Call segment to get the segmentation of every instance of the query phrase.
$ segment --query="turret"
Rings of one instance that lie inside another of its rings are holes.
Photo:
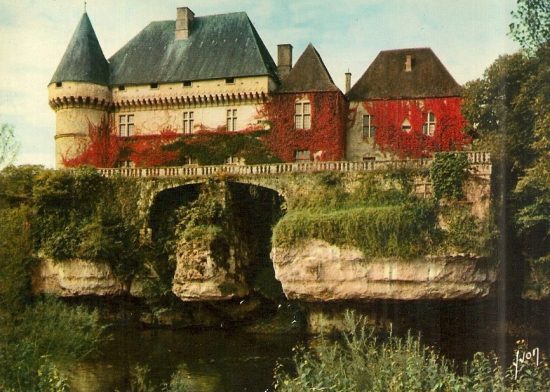
[[[109,65],[103,53],[87,13],[84,13],[58,66],[48,86],[49,104],[56,113],[56,167],[63,167],[63,158],[71,159],[81,153],[89,141],[88,133],[88,122],[98,124],[104,115],[108,115],[112,99],[109,87]]]

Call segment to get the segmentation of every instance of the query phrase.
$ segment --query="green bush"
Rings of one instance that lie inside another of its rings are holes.
[[[58,372],[56,366],[63,364],[67,365],[83,358],[95,350],[101,338],[103,327],[99,324],[97,312],[91,313],[80,307],[70,307],[58,301],[50,300],[44,300],[28,306],[20,311],[18,315],[8,315],[0,311],[0,390],[29,391],[63,391],[64,379]],[[52,388],[57,385],[58,389]],[[52,387],[47,390],[46,386]]]
[[[387,339],[379,339],[374,329],[367,326],[366,319],[347,313],[345,320],[345,330],[337,339],[331,340],[323,337],[313,348],[299,350],[294,359],[294,369],[290,372],[286,371],[280,366],[276,369],[275,385],[276,391],[289,392],[318,391],[345,392],[413,392],[436,391],[444,392],[473,391],[486,392],[509,391],[526,392],[550,390],[550,372],[545,361],[537,366],[532,362],[521,365],[516,379],[514,365],[502,372],[494,355],[476,354],[472,362],[465,364],[465,370],[462,375],[457,372],[454,365],[432,349],[421,344],[420,339],[409,335],[405,339],[390,335]],[[525,350],[521,343],[518,350]]]
[[[430,169],[430,176],[435,198],[440,199],[446,197],[450,199],[461,199],[463,196],[463,185],[467,175],[468,161],[467,155],[463,153],[437,153]]]
[[[372,256],[411,256],[425,253],[430,250],[431,244],[437,235],[435,213],[435,206],[430,202],[418,200],[413,203],[393,206],[344,208],[333,210],[317,210],[313,209],[292,211],[283,217],[274,228],[273,239],[274,246],[285,246],[294,244],[302,240],[313,238],[323,240],[335,245],[349,245],[357,247],[362,250],[365,255]]]

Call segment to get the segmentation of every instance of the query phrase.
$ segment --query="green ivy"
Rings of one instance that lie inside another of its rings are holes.
[[[460,199],[464,196],[463,191],[463,185],[467,175],[468,162],[467,155],[463,153],[437,153],[430,169],[430,176],[435,198],[439,200],[445,197],[452,199]]]

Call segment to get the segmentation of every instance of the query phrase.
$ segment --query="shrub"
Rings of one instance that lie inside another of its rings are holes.
[[[437,153],[430,169],[430,176],[432,183],[435,198],[439,200],[444,197],[451,199],[461,199],[463,196],[463,183],[467,176],[468,160],[467,155],[463,153]]]
[[[374,329],[368,326],[365,318],[356,316],[352,313],[347,313],[345,319],[345,331],[336,339],[330,340],[324,337],[312,349],[300,349],[294,358],[294,368],[291,373],[278,366],[275,376],[275,390],[286,392],[319,391],[344,392],[368,391],[375,392],[392,392],[403,391],[412,392],[435,391],[447,392],[464,391],[509,391],[525,392],[550,390],[550,372],[544,358],[538,366],[532,361],[519,365],[517,378],[513,364],[504,371],[499,368],[497,357],[493,354],[476,353],[472,362],[466,363],[463,376],[457,372],[453,363],[447,360],[432,349],[423,345],[420,340],[409,333],[404,339],[391,335],[386,339],[380,339]],[[524,342],[519,342],[518,351],[526,350]]]

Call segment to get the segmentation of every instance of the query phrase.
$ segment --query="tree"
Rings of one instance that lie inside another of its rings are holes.
[[[15,158],[18,152],[19,148],[19,143],[15,140],[14,129],[12,125],[6,124],[0,124],[0,167],[11,164]]]
[[[510,32],[514,39],[526,50],[531,54],[535,53],[537,49],[547,44],[550,39],[550,2],[547,0],[517,0],[518,7],[517,10],[512,12],[512,15],[517,22],[510,24]]]

